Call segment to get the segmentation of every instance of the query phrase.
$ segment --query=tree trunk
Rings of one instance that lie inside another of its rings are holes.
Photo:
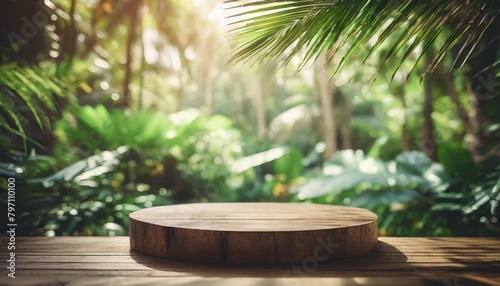
[[[344,121],[342,125],[344,131],[342,135],[342,148],[345,149],[352,149],[352,117],[353,107],[352,100],[350,96],[345,96],[344,109]]]
[[[431,81],[431,75],[427,74],[424,79],[424,92],[423,115],[423,123],[421,131],[422,140],[423,142],[422,146],[422,150],[427,156],[433,160],[437,160],[437,147],[434,132],[434,125],[432,119],[433,105],[433,101]],[[432,59],[431,51],[427,51],[425,56],[426,60],[425,59],[426,67]]]
[[[256,114],[257,128],[257,135],[260,140],[265,139],[267,135],[265,103],[265,98],[264,93],[265,93],[262,81],[266,77],[259,73],[254,79],[253,90],[253,102]]]
[[[234,80],[235,84],[234,85],[234,97],[235,103],[237,107],[238,112],[240,115],[244,115],[245,113],[244,101],[243,90],[244,90],[243,86],[243,82],[240,74],[236,74]]]
[[[143,38],[141,36],[140,40],[141,46],[141,61],[140,68],[139,91],[138,104],[138,108],[139,110],[143,110],[144,100],[144,87],[145,69],[147,62],[146,64],[145,53],[145,47]],[[140,28],[140,34],[142,35],[143,34],[144,30],[143,25],[141,19]]]
[[[181,86],[176,89],[175,97],[176,101],[175,112],[180,112],[183,108],[185,93],[184,88],[181,87],[183,86]],[[182,71],[178,71],[177,74],[178,78],[182,78]]]
[[[468,115],[470,127],[472,134],[471,139],[468,143],[469,150],[477,163],[484,164],[494,168],[498,163],[498,153],[500,149],[499,141],[500,137],[497,133],[490,133],[486,132],[486,126],[490,123],[498,123],[500,120],[497,107],[500,103],[500,97],[498,93],[498,78],[496,75],[498,71],[498,65],[492,68],[490,67],[497,59],[497,54],[500,47],[500,31],[498,28],[500,25],[500,16],[497,17],[483,36],[478,46],[479,53],[468,60],[469,71],[468,75],[471,80],[471,84],[469,90],[469,97],[471,102],[472,108]]]
[[[467,112],[463,106],[459,99],[459,96],[455,86],[455,78],[453,73],[451,73],[445,78],[448,94],[454,106],[457,113],[458,118],[462,121],[462,123],[467,130],[468,128],[469,123],[468,122],[469,120]]]
[[[402,133],[402,137],[401,148],[403,151],[407,151],[411,150],[411,134],[408,127],[408,120],[407,107],[405,93],[405,87],[406,81],[401,83],[398,87],[397,92],[397,96],[399,99],[402,105],[403,111],[403,123],[401,129]]]
[[[136,5],[132,5],[133,11],[130,17],[129,36],[127,40],[126,47],[126,55],[125,72],[125,76],[123,86],[123,100],[121,104],[123,108],[131,108],[131,92],[130,87],[132,80],[132,75],[133,71],[132,67],[133,63],[133,44],[135,43],[137,36],[137,28],[139,17],[139,9],[140,5],[138,3],[141,1],[136,1],[137,3]]]
[[[205,107],[205,111],[207,116],[211,116],[214,111],[214,104],[213,81],[214,76],[212,69],[214,63],[214,59],[212,54],[210,54],[210,49],[213,45],[214,41],[213,37],[208,36],[204,40],[204,44],[206,48],[202,52],[201,64],[202,64],[201,68],[203,79],[203,87]]]
[[[330,75],[327,66],[323,66],[323,64],[319,61],[317,61],[316,64],[319,70],[317,75],[318,79],[318,88],[322,110],[323,124],[323,135],[326,146],[326,149],[324,153],[324,158],[328,158],[334,154],[338,150],[337,141],[337,130],[335,122],[334,101],[334,96],[335,94],[333,90],[334,86],[330,81]]]
[[[205,104],[206,116],[210,116],[213,114],[214,108],[214,103],[213,84],[213,80],[211,75],[210,66],[207,71],[204,72],[204,92]]]

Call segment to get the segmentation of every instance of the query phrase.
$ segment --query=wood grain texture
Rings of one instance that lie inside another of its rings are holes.
[[[131,248],[139,253],[183,261],[219,264],[256,264],[260,265],[301,263],[307,261],[313,264],[319,262],[337,260],[366,254],[375,248],[378,236],[377,216],[367,210],[349,207],[298,203],[207,203],[166,206],[144,209],[130,214],[130,240]]]
[[[0,285],[232,285],[326,285],[330,286],[379,285],[438,285],[449,286],[500,285],[500,238],[399,238],[381,237],[375,249],[371,252],[362,256],[343,260],[319,263],[316,269],[304,269],[303,263],[292,265],[252,266],[218,265],[181,262],[143,255],[130,250],[129,237],[34,237],[30,238],[18,237],[16,241],[16,279],[7,278],[6,261],[8,256],[6,247],[0,247]],[[8,240],[0,237],[0,245],[5,246]]]

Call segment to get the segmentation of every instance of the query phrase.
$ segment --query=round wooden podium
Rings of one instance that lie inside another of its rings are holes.
[[[340,259],[362,255],[374,249],[378,239],[377,216],[371,212],[363,209],[339,206],[302,203],[201,203],[153,207],[130,213],[130,243],[133,250],[143,254],[190,262],[218,264],[282,264],[315,263]]]

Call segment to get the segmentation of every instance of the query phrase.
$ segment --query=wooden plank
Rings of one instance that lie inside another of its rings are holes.
[[[403,253],[406,255],[441,255],[445,256],[474,255],[500,255],[500,239],[485,238],[476,239],[472,245],[471,239],[442,239],[402,238],[395,239],[391,238],[381,237],[376,248],[372,253]],[[84,253],[87,255],[129,255],[130,246],[128,238],[120,237],[69,237],[43,238],[17,238],[18,249],[16,255],[44,255],[49,252],[52,255],[80,255]],[[6,248],[0,248],[0,255],[6,252]],[[104,244],[107,246],[100,248],[95,246]]]
[[[264,278],[227,278],[213,277],[209,278],[197,277],[178,277],[174,278],[152,277],[115,277],[111,278],[93,277],[75,277],[64,277],[29,278],[25,278],[17,283],[19,285],[36,285],[40,284],[49,285],[64,285],[68,284],[75,285],[148,285],[210,285],[222,286],[270,285],[286,286],[295,285],[305,285],[332,286],[339,285],[346,286],[373,285],[377,286],[398,285],[412,286],[429,285],[494,285],[500,282],[498,279],[481,279],[462,277],[429,278],[413,277],[360,277],[338,278],[292,278],[286,279]]]
[[[488,248],[493,248],[500,251],[500,238],[434,238],[412,237],[379,237],[379,241],[392,246],[393,247],[401,247],[424,246],[430,248],[455,246],[462,249],[467,248],[477,249]],[[27,243],[24,247],[33,248],[44,247],[48,247],[52,248],[60,246],[70,246],[95,247],[96,244],[106,243],[110,247],[119,246],[130,247],[128,237],[76,237],[17,237],[16,240],[20,244]],[[3,243],[7,242],[6,237],[0,237],[0,242]],[[58,245],[54,245],[56,241]]]
[[[91,263],[102,262],[111,263],[138,262],[157,261],[160,263],[170,262],[169,260],[158,258],[158,260],[154,260],[143,255],[117,255],[113,254],[109,255],[49,255],[45,254],[31,255],[22,254],[17,256],[18,263],[38,263],[50,261],[50,263],[63,263],[74,262]],[[382,262],[387,263],[395,263],[404,262],[409,263],[413,262],[428,263],[443,263],[459,261],[463,263],[468,262],[475,262],[479,263],[486,262],[500,262],[500,257],[496,254],[484,254],[474,255],[470,254],[466,255],[462,254],[460,256],[452,255],[420,255],[402,256],[398,254],[390,253],[384,254],[376,254],[363,257],[363,261],[368,261],[374,263]],[[341,262],[344,264],[360,263],[360,259],[348,259]],[[0,261],[9,258],[5,255],[0,255]]]
[[[388,237],[380,236],[379,240],[396,246],[399,245],[407,245],[436,244],[442,243],[463,245],[468,244],[472,244],[478,246],[478,242],[487,245],[492,245],[500,248],[498,244],[500,238],[492,237]],[[43,245],[52,245],[51,240],[57,240],[58,243],[63,244],[69,244],[74,245],[74,240],[80,240],[86,244],[91,244],[97,242],[109,243],[111,241],[126,245],[128,242],[124,240],[125,236],[105,237],[107,236],[60,236],[58,237],[17,237],[15,241],[22,242],[28,242],[32,245],[40,244]],[[0,236],[0,242],[7,242],[8,238]]]
[[[360,263],[353,264],[328,264],[320,266],[316,266],[313,264],[300,264],[294,265],[299,269],[314,269],[315,273],[325,272],[328,273],[338,271],[353,271],[357,272],[372,271],[415,271],[430,268],[434,268],[440,270],[459,271],[470,270],[498,271],[500,268],[500,263],[481,262],[467,263],[455,263],[451,262],[437,263],[423,263],[419,262],[407,263],[387,263],[379,262],[375,264],[370,262]],[[46,262],[42,263],[20,263],[15,267],[19,270],[28,269],[44,269],[48,270],[52,269],[65,270],[146,270],[156,269],[167,271],[185,271],[191,273],[192,269],[181,268],[175,267],[171,270],[170,265],[161,262],[153,263],[139,263],[135,262],[129,263],[126,262],[113,264],[105,263],[72,263],[49,263]],[[204,273],[216,270],[226,270],[235,271],[243,269],[249,275],[259,274],[265,268],[213,268],[203,267],[203,268],[194,268]],[[271,271],[278,275],[292,268],[270,268],[264,270]]]
[[[250,276],[245,269],[227,271],[185,272],[166,271],[154,269],[146,271],[142,270],[86,270],[82,269],[68,270],[53,269],[49,271],[45,270],[35,269],[24,270],[18,273],[20,278],[36,276],[39,277],[119,277],[164,277],[168,278],[183,277],[203,277],[208,278],[212,277],[233,278],[275,278],[279,279],[300,278],[338,278],[361,277],[373,278],[380,277],[406,277],[410,278],[415,277],[435,278],[456,277],[480,277],[495,280],[499,280],[500,278],[498,273],[494,271],[484,272],[485,271],[472,270],[457,272],[453,272],[441,270],[432,270],[415,272],[401,271],[346,271],[324,272],[312,272],[305,275],[298,275],[294,274],[286,276],[284,272],[277,273],[266,268],[259,273],[254,273]]]
[[[380,238],[377,248],[372,252],[364,256],[333,262],[314,264],[304,264],[269,266],[241,266],[211,265],[181,262],[146,256],[130,251],[129,237],[66,237],[38,238],[17,238],[16,260],[16,281],[2,279],[0,284],[8,282],[13,285],[29,285],[50,284],[101,285],[107,283],[111,285],[171,284],[186,285],[371,285],[500,285],[500,238]],[[0,261],[5,261],[7,257],[6,248],[2,247],[0,251]],[[0,276],[6,275],[7,271],[3,266],[0,270]],[[6,238],[0,238],[0,245],[5,246]]]

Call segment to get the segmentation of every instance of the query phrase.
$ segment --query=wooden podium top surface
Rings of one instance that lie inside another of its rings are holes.
[[[130,218],[137,221],[169,227],[217,231],[254,232],[270,232],[303,231],[329,229],[352,227],[372,223],[377,220],[377,216],[371,212],[363,209],[349,207],[328,205],[300,203],[202,203],[198,204],[188,204],[149,208],[138,211],[130,214]]]

